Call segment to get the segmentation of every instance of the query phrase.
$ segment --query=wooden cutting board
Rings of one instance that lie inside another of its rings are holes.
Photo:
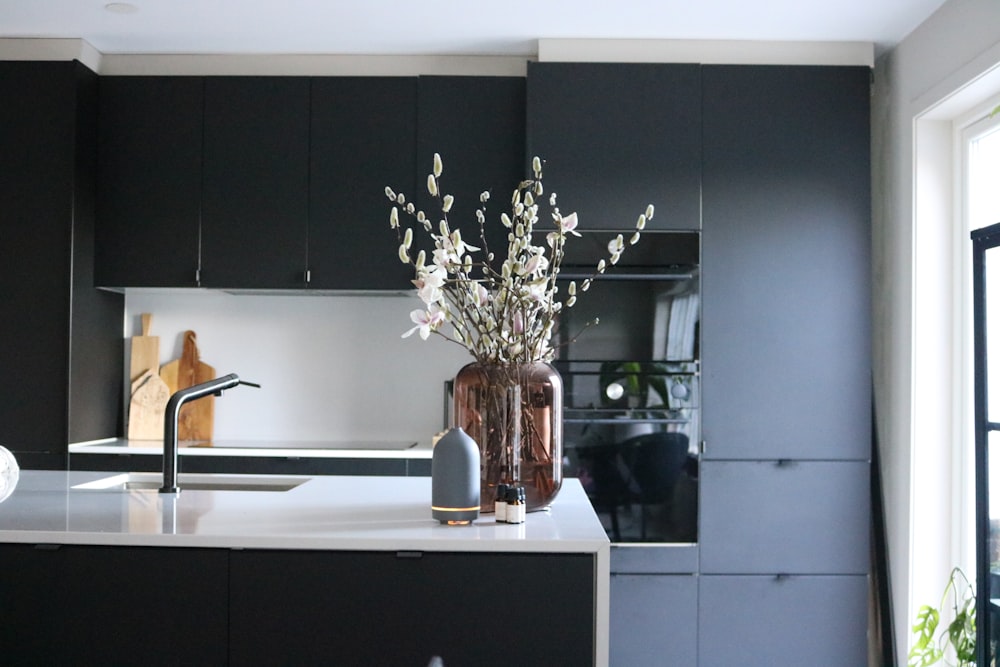
[[[160,376],[172,394],[176,391],[216,378],[215,369],[200,360],[195,331],[185,331],[181,358],[164,364],[160,370]],[[177,434],[180,441],[200,440],[211,440],[213,434],[214,412],[214,396],[208,396],[185,403],[179,413]]]
[[[129,378],[130,382],[134,382],[147,371],[152,370],[153,374],[159,372],[159,337],[150,335],[152,316],[149,312],[141,314],[142,332],[140,336],[132,336],[131,340],[130,363],[130,371]]]
[[[164,419],[165,409],[170,396],[170,392],[167,386],[154,370],[148,370],[132,382],[130,395],[128,435],[129,440],[162,440],[164,433]]]

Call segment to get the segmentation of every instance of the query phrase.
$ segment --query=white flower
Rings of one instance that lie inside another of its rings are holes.
[[[436,330],[444,323],[445,319],[444,313],[433,304],[426,311],[419,309],[411,311],[410,318],[416,325],[402,334],[402,338],[408,337],[417,331],[423,340],[427,340],[431,332]]]
[[[418,277],[412,281],[417,288],[418,297],[426,304],[432,304],[441,301],[444,295],[443,288],[447,278],[447,272],[445,267],[435,265],[422,271],[418,271]]]
[[[580,238],[581,234],[576,231],[578,224],[578,218],[575,212],[567,216],[561,216],[561,214],[557,220],[558,228],[564,233],[569,233]]]
[[[438,192],[437,183],[434,174],[429,174],[427,180],[427,188],[430,195],[436,196]]]
[[[442,173],[443,169],[443,163],[441,158],[438,153],[434,153],[433,160],[433,173],[434,177],[440,177]]]
[[[540,303],[546,300],[547,292],[547,280],[542,280],[527,284],[524,288],[524,294],[530,299],[538,303]]]

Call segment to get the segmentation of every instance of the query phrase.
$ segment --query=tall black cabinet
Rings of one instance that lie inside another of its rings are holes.
[[[699,524],[697,545],[613,547],[611,591],[611,663],[632,665],[691,664],[847,665],[866,662],[870,427],[870,264],[869,69],[850,67],[538,63],[528,67],[528,152],[546,157],[549,174],[572,185],[560,185],[560,198],[596,228],[633,223],[619,207],[655,202],[658,227],[701,229],[701,385],[702,449],[698,468]]]
[[[4,295],[0,333],[0,372],[5,386],[0,403],[0,443],[12,450],[23,468],[65,468],[68,443],[111,436],[117,432],[122,366],[122,296],[93,289],[94,252],[95,164],[97,134],[97,76],[78,62],[0,62],[0,160],[0,290]]]

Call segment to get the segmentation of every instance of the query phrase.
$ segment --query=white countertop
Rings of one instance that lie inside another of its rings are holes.
[[[433,450],[429,443],[419,443],[412,441],[304,441],[268,440],[256,441],[246,440],[187,441],[179,443],[178,452],[180,456],[202,456],[213,457],[228,456],[251,457],[326,458],[401,459],[431,459]],[[70,444],[69,455],[84,454],[151,455],[162,456],[162,441],[111,438],[107,439]]]
[[[260,475],[181,475],[182,485],[186,477],[213,480],[305,482],[287,491],[202,490],[186,489],[177,495],[161,494],[156,490],[86,489],[73,487],[124,474],[99,472],[22,471],[14,492],[0,504],[0,542],[144,546],[359,550],[566,552],[600,553],[604,561],[610,550],[609,540],[577,479],[567,479],[549,510],[530,513],[523,525],[496,524],[492,514],[483,515],[470,526],[444,526],[430,517],[431,478],[427,477],[301,476]]]

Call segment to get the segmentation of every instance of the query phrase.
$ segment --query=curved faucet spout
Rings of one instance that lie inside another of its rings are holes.
[[[227,375],[179,390],[172,395],[168,401],[165,412],[163,451],[163,486],[159,489],[160,493],[179,493],[178,480],[178,426],[179,412],[182,405],[187,402],[211,395],[221,395],[223,390],[235,387],[240,384],[260,388],[259,384],[241,380],[234,372]]]

